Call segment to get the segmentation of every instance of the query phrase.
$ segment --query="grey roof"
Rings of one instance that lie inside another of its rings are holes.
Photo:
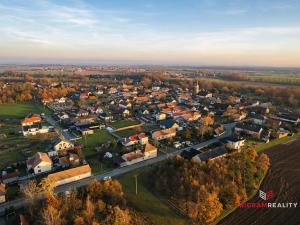
[[[222,146],[223,147],[219,147],[209,151],[204,152],[198,155],[197,156],[198,159],[202,161],[207,161],[207,160],[215,158],[223,155],[227,153],[228,153],[228,149],[226,147]]]

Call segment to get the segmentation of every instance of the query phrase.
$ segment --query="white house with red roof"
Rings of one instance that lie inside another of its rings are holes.
[[[22,120],[21,119],[22,131],[24,136],[33,135],[44,133],[48,133],[50,131],[51,127],[49,126],[42,126],[41,121],[42,123],[42,119],[39,115],[33,114],[34,115],[30,115]]]
[[[140,134],[133,135],[127,138],[124,138],[122,142],[123,145],[127,147],[132,145],[139,144],[144,145],[148,143],[148,138],[144,133],[140,133]]]

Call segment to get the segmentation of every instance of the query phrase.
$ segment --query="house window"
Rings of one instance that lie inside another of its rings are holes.
[[[38,172],[39,174],[41,171],[41,169],[39,169]]]

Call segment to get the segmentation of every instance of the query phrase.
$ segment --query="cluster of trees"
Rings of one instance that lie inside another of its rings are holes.
[[[45,99],[53,99],[61,97],[65,97],[68,94],[75,91],[75,89],[74,88],[60,87],[54,87],[50,88],[43,88],[39,89],[38,94],[40,98]]]
[[[202,139],[205,137],[210,137],[213,133],[213,129],[212,125],[214,124],[214,118],[208,115],[204,117],[203,117],[198,125],[191,128],[189,127],[184,128],[181,133],[182,137],[187,140],[188,139],[189,139],[192,137],[196,137]]]
[[[26,101],[32,100],[34,92],[34,88],[32,85],[32,84],[25,82],[27,83],[16,83],[9,85],[1,84],[0,82],[0,104],[5,103],[12,103]]]
[[[252,194],[256,191],[261,181],[269,166],[269,160],[268,156],[264,154],[258,155],[255,150],[249,150],[234,154],[229,157],[201,163],[193,162],[184,159],[179,156],[169,158],[166,162],[155,167],[148,175],[150,184],[156,192],[171,199],[183,212],[186,216],[200,224],[205,224],[213,222],[221,214],[223,210],[227,210],[237,206],[248,198]]]
[[[56,195],[53,191],[54,186],[52,185],[51,181],[44,179],[39,185],[34,181],[30,181],[27,187],[23,191],[23,192],[29,203],[29,207],[26,207],[26,215],[29,221],[29,224],[38,225],[66,225],[70,224],[77,225],[95,225],[104,224],[116,225],[141,224],[141,218],[134,212],[127,208],[125,199],[121,184],[117,181],[113,180],[108,180],[101,183],[95,180],[90,183],[86,188],[79,191],[74,190],[70,191],[67,195],[63,194]],[[38,200],[42,195],[45,199],[42,203]]]

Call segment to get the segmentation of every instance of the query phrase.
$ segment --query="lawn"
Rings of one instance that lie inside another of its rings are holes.
[[[114,133],[121,137],[124,138],[128,137],[137,133],[135,129],[125,129],[127,130],[118,131]]]
[[[142,179],[143,174],[142,172],[146,169],[140,169],[121,176],[117,179],[121,182],[124,191],[128,200],[128,204],[135,209],[140,212],[146,217],[150,219],[154,224],[159,225],[169,225],[174,224],[179,225],[188,224],[186,220],[180,216],[175,213],[162,199],[155,195],[143,184]],[[138,178],[138,193],[136,196],[135,189],[135,180],[134,175],[139,173]]]
[[[88,135],[78,141],[86,147],[96,147],[97,145],[113,141],[115,139],[108,131],[104,130],[96,130],[94,134]]]
[[[257,145],[256,149],[258,152],[263,151],[267,149],[277,145],[287,143],[285,142],[291,141],[300,137],[300,132],[297,133],[293,136],[288,136],[280,139],[276,139],[269,142],[270,143],[265,143]]]
[[[37,113],[37,114],[50,112],[49,111],[49,110],[42,105],[37,103],[31,102],[27,102],[25,103],[4,104],[1,104],[0,107],[0,119],[5,119],[9,118],[14,119],[18,119],[23,118],[32,113]]]
[[[85,156],[89,156],[98,153],[97,149],[95,148],[99,146],[97,145],[104,144],[110,142],[115,141],[115,139],[108,131],[104,130],[98,130],[93,134],[85,136],[77,142],[84,146],[84,152]],[[107,151],[110,151],[112,149],[107,149]]]
[[[117,121],[110,124],[113,128],[117,129],[126,127],[136,125],[141,123],[139,121],[131,120],[119,120],[121,121]]]

